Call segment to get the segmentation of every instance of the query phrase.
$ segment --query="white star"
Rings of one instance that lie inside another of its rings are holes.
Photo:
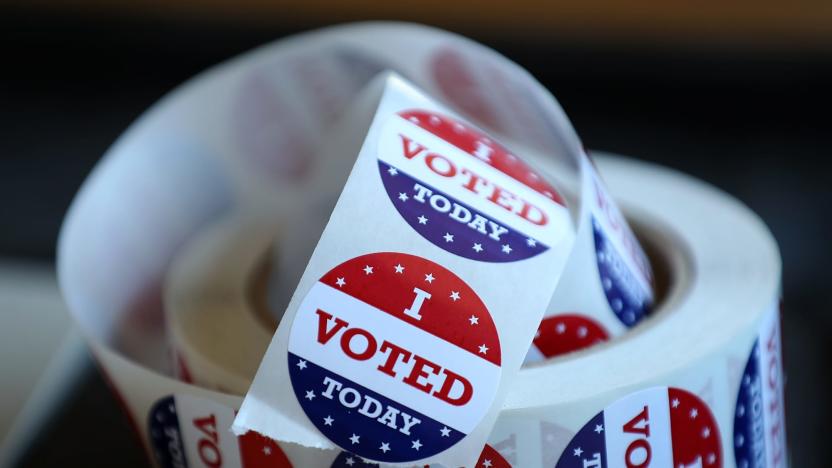
[[[390,444],[385,442],[383,443],[382,443],[379,449],[385,453],[390,450],[389,445]]]
[[[366,265],[363,270],[367,276],[373,273],[373,267]]]
[[[297,367],[301,370],[305,369],[307,367],[307,363],[305,360],[301,359],[300,358],[297,364]]]
[[[394,176],[398,174],[397,168],[391,167],[388,169],[388,173],[392,176]]]
[[[702,438],[708,438],[710,435],[710,429],[707,427],[705,427],[702,431],[701,436],[702,434]]]
[[[510,254],[513,249],[511,248],[509,244],[504,244],[501,249],[504,253],[509,254]]]
[[[440,430],[442,437],[449,437],[450,431],[448,428],[443,426],[444,427]]]
[[[460,295],[459,292],[455,291],[452,291],[450,295],[450,298],[455,302],[460,299]]]
[[[348,457],[345,462],[348,466],[350,466],[354,465],[355,462],[353,458],[352,457]]]
[[[563,334],[566,330],[567,326],[563,323],[558,323],[555,328],[556,332],[559,334]]]
[[[351,437],[349,438],[352,444],[358,444],[359,442],[360,436],[353,433]]]
[[[446,242],[453,242],[454,238],[454,237],[452,234],[448,233],[446,233],[443,237]]]
[[[421,215],[417,218],[419,223],[420,224],[425,225],[429,221],[427,220],[429,219],[422,215]]]
[[[401,264],[397,264],[394,268],[396,273],[401,274],[402,272],[403,274],[404,268]]]
[[[425,277],[425,281],[429,283],[433,283],[431,282],[435,279],[433,275],[431,274],[426,274]]]
[[[262,450],[263,453],[268,456],[269,455],[271,454],[271,448],[267,446],[264,446]]]
[[[536,240],[532,238],[529,238],[526,240],[527,246],[532,247],[536,247]]]
[[[583,326],[580,326],[577,331],[577,334],[579,338],[585,338],[588,332],[587,328]]]
[[[324,417],[324,424],[328,426],[332,426],[332,422],[335,420],[328,415],[325,419]]]
[[[468,319],[471,325],[477,325],[478,323],[478,317],[474,315],[473,315]]]
[[[542,330],[538,329],[535,334],[535,339],[536,339],[540,338],[541,334],[541,331]]]
[[[440,124],[441,122],[441,120],[436,116],[430,116],[429,118],[429,122],[433,125],[435,126]]]
[[[679,402],[678,398],[674,398],[671,403],[673,408],[677,408],[678,407],[680,402]]]
[[[599,424],[595,426],[594,432],[598,433],[599,435],[603,430],[603,426]]]
[[[408,120],[414,123],[419,124],[419,122],[420,122],[418,118],[414,116],[412,116],[408,118]]]
[[[707,460],[706,460],[708,464],[714,464],[716,460],[716,456],[714,453],[710,453],[707,458]]]
[[[418,451],[422,445],[420,441],[418,439],[412,442],[412,448]]]
[[[691,419],[695,419],[698,415],[698,410],[695,408],[691,410],[689,414]]]
[[[454,123],[454,131],[458,133],[462,133],[465,131],[465,127],[462,125],[458,123]]]
[[[316,396],[314,392],[310,390],[311,391],[306,391],[306,395],[305,398],[311,401],[311,400],[315,398],[315,396]]]
[[[336,281],[336,285],[340,287],[343,287],[346,283],[345,279],[342,277],[338,277]]]
[[[483,344],[479,346],[479,353],[486,354],[489,348],[485,345]]]
[[[490,459],[485,459],[482,464],[482,465],[484,468],[488,468],[492,467],[492,463]]]
[[[583,450],[579,447],[578,447],[573,450],[573,452],[574,456],[579,457],[580,457],[583,452]]]
[[[474,243],[473,247],[472,247],[475,251],[479,253],[480,252],[483,250],[482,245],[478,243]]]
[[[400,194],[399,192],[398,198],[402,201],[407,201],[409,197],[408,196],[406,193],[402,192]]]

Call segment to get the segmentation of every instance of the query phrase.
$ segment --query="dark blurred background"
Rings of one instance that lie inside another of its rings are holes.
[[[168,2],[149,0],[119,2],[73,0],[1,3],[0,12],[0,257],[53,262],[57,234],[64,214],[79,186],[108,146],[141,112],[172,88],[207,67],[263,43],[311,28],[358,19],[401,19],[425,22],[464,34],[493,47],[528,68],[562,103],[588,148],[627,154],[677,168],[706,180],[743,200],[767,222],[780,244],[784,261],[784,343],[788,375],[787,398],[788,428],[794,467],[825,467],[824,442],[828,441],[830,339],[832,313],[827,306],[827,244],[830,239],[830,156],[832,152],[829,87],[832,82],[832,2],[734,2],[729,6],[697,2],[645,2],[621,4],[606,0],[561,3],[481,1],[475,6],[428,0],[413,5],[365,0],[351,3],[317,0],[289,7],[265,0]],[[76,466],[145,466],[145,459],[127,424],[97,371],[87,371],[37,437],[22,464],[27,467]]]

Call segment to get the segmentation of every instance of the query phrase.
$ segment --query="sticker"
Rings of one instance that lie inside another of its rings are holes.
[[[606,190],[591,164],[586,163],[583,169],[590,179],[588,184],[591,188],[591,219],[598,271],[603,291],[610,307],[616,317],[627,327],[632,327],[649,313],[653,305],[652,272],[646,255],[619,210]]]
[[[511,465],[503,458],[499,452],[489,445],[486,444],[475,466],[477,468],[511,468]]]
[[[378,150],[380,176],[391,201],[405,221],[422,236],[440,248],[466,258],[490,262],[512,262],[538,255],[559,242],[570,227],[569,216],[561,196],[550,184],[517,157],[473,127],[438,113],[421,110],[401,111],[390,118],[383,127]]]
[[[786,463],[785,417],[783,403],[782,367],[779,326],[776,313],[769,322],[755,342],[744,370],[739,387],[734,418],[734,450],[737,468],[766,468],[783,467]]]
[[[560,314],[543,319],[533,341],[536,348],[547,358],[561,355],[589,347],[607,340],[609,335],[598,322],[584,315],[572,314]]]
[[[634,393],[615,402],[589,421],[572,440],[559,459],[556,468],[605,468],[668,467],[683,468],[722,467],[722,455],[719,430],[711,411],[701,399],[687,391],[676,388],[656,387]]]
[[[472,289],[452,272],[437,264],[417,256],[399,253],[374,253],[354,258],[332,269],[313,285],[300,306],[292,326],[288,347],[288,366],[292,386],[298,401],[312,423],[331,441],[345,450],[371,460],[387,462],[403,462],[421,459],[441,452],[463,439],[485,416],[495,397],[501,374],[501,351],[498,333],[487,308]]]
[[[150,441],[157,464],[163,468],[194,468],[198,467],[249,468],[291,468],[291,464],[285,454],[275,442],[252,431],[240,437],[235,437],[229,429],[234,417],[234,410],[212,401],[186,395],[175,395],[160,399],[152,408],[148,417]]]

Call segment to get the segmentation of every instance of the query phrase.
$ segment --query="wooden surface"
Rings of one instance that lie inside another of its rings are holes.
[[[704,2],[641,0],[627,2],[608,0],[579,0],[557,1],[532,0],[457,2],[445,0],[422,0],[418,2],[375,0],[310,0],[294,2],[271,0],[32,0],[24,2],[15,0],[16,4],[56,10],[76,10],[88,15],[107,14],[261,23],[294,27],[371,19],[394,19],[422,22],[468,34],[534,39],[565,38],[595,42],[621,41],[662,45],[666,41],[681,43],[800,48],[826,48],[832,45],[832,2],[825,0],[793,0],[786,2],[759,0]]]

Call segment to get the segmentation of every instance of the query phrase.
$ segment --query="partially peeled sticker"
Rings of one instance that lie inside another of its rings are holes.
[[[337,447],[364,460],[384,463],[472,466],[485,444],[513,375],[520,369],[526,346],[502,347],[502,343],[530,343],[565,264],[575,236],[570,214],[557,190],[508,149],[397,77],[384,77],[365,92],[371,93],[384,84],[384,91],[350,177],[258,371],[232,428],[238,433],[254,430],[277,440],[329,449]]]

